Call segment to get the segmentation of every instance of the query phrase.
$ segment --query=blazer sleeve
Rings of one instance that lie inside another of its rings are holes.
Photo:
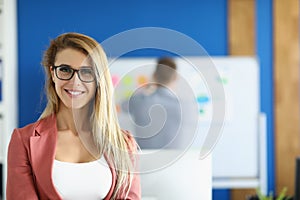
[[[126,199],[129,200],[141,200],[141,193],[140,178],[139,174],[135,173],[133,176],[132,184],[131,185],[128,195]]]
[[[131,159],[133,163],[134,167],[134,172],[132,172],[132,181],[129,189],[128,194],[126,198],[119,197],[116,199],[121,200],[125,200],[123,199],[130,200],[141,200],[141,188],[140,181],[139,164],[139,159],[137,151],[137,145],[135,140],[131,134],[127,131],[123,131],[125,134],[127,138],[127,142],[129,151],[131,155]]]
[[[7,196],[7,200],[14,200],[18,199],[27,200],[39,200],[38,195],[36,191],[34,181],[31,165],[29,160],[28,151],[27,151],[18,129],[14,129],[9,145],[8,149],[8,153],[7,182],[6,190]]]
[[[128,196],[124,199],[129,200],[141,200],[141,192],[140,177],[139,173],[136,169],[135,172],[131,175],[133,175],[132,180],[128,194]],[[137,160],[136,163],[135,165],[137,165]]]

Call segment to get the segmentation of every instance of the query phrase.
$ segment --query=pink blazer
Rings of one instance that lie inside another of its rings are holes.
[[[55,156],[56,141],[57,137],[56,116],[52,115],[48,117],[19,129],[15,129],[12,135],[8,151],[8,161],[7,184],[6,188],[7,196],[7,200],[14,200],[18,199],[27,200],[44,200],[48,199],[55,200],[60,200],[62,199],[54,187],[52,179],[52,167]],[[118,199],[138,200],[141,199],[141,192],[139,175],[135,173],[133,179],[129,194],[126,198],[118,194]],[[108,162],[112,173],[113,183],[108,194],[105,198],[105,200],[110,200],[116,184],[116,172],[111,162]],[[131,136],[128,135],[129,140],[128,140],[131,145],[130,149],[136,147]]]

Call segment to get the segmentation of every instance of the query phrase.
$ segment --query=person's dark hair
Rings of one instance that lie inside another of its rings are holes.
[[[176,79],[176,72],[177,68],[176,64],[172,58],[168,57],[163,57],[159,59],[158,59],[155,72],[154,73],[154,78],[157,84],[162,85],[168,84],[174,80]]]

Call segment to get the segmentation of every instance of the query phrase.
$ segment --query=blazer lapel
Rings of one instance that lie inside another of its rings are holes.
[[[105,200],[110,200],[115,188],[116,180],[116,174],[115,167],[113,163],[108,157],[105,153],[104,156],[107,162],[109,167],[110,167],[110,170],[112,174],[112,184],[110,189],[108,193],[104,199]]]
[[[54,186],[52,180],[52,168],[55,155],[56,142],[57,136],[56,119],[55,115],[52,115],[43,119],[38,123],[35,129],[35,133],[33,135],[30,139],[30,152],[32,160],[32,166],[35,177],[38,184],[46,194],[49,199],[61,199]]]

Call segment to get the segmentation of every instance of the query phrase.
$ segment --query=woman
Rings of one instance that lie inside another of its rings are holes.
[[[130,199],[141,199],[139,174],[134,173],[136,164],[135,160],[136,144],[132,136],[127,132],[121,130],[118,123],[113,103],[113,89],[106,56],[102,48],[93,38],[77,33],[65,33],[53,40],[44,55],[43,63],[46,73],[46,89],[48,102],[39,120],[22,128],[14,130],[9,146],[8,155],[7,200],[26,199],[30,200],[39,199]]]

